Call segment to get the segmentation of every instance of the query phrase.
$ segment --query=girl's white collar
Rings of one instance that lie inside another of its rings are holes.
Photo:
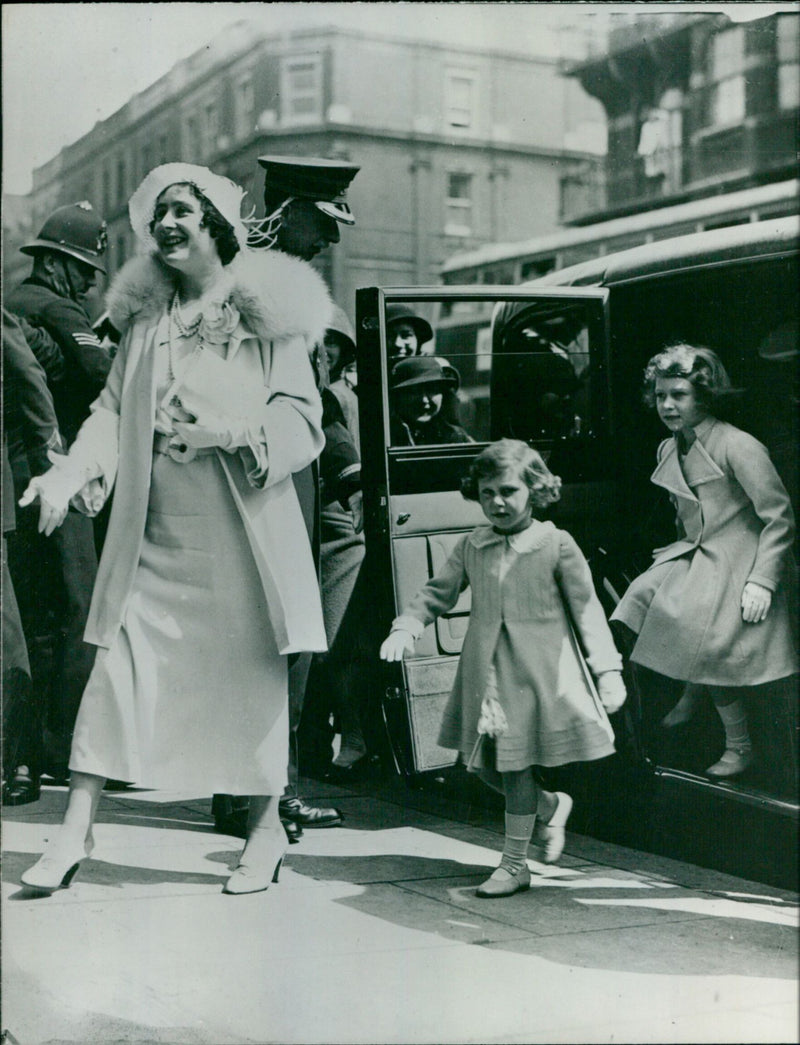
[[[519,554],[529,552],[540,548],[555,529],[554,524],[550,521],[533,520],[526,529],[508,536],[498,532],[491,526],[487,525],[478,527],[470,536],[470,542],[477,548],[481,548],[507,541],[511,548]]]

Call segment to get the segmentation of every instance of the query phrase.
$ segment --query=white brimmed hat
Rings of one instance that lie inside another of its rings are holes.
[[[193,184],[216,208],[232,227],[237,241],[241,249],[245,249],[247,241],[247,231],[242,221],[241,206],[245,190],[226,177],[216,174],[202,166],[179,162],[173,162],[156,167],[148,173],[131,197],[128,206],[131,226],[141,245],[150,253],[158,249],[149,227],[153,219],[157,199],[169,186],[179,183]]]

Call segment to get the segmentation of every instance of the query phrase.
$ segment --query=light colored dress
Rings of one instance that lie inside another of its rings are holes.
[[[438,743],[459,752],[468,761],[476,742],[483,698],[492,694],[499,700],[509,728],[496,738],[496,770],[504,772],[523,769],[531,765],[552,766],[601,758],[614,753],[613,731],[596,690],[593,677],[622,666],[585,559],[573,538],[549,522],[534,521],[525,531],[507,537],[487,525],[479,527],[459,541],[444,568],[421,589],[394,624],[419,635],[425,626],[452,607],[467,584],[471,588],[472,606],[453,691],[444,712]]]

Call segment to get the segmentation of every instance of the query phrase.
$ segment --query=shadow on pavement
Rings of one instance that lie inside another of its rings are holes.
[[[114,863],[91,858],[82,864],[77,880],[82,883],[120,889],[127,885],[156,885],[171,884],[194,885],[223,885],[229,873],[217,875],[193,872],[175,871]],[[40,854],[10,851],[4,851],[2,877],[4,881],[19,885],[21,875],[36,862]],[[9,900],[26,900],[40,898],[44,895],[22,886],[9,896]],[[238,857],[238,849],[216,854],[212,854],[210,858],[227,864],[232,871]]]

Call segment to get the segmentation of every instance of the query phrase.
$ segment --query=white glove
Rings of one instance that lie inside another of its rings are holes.
[[[192,423],[174,421],[173,426],[178,436],[187,446],[197,449],[216,447],[229,451],[249,445],[248,429],[245,420],[220,416]]]
[[[414,647],[414,636],[408,631],[401,629],[396,629],[390,632],[389,636],[385,639],[380,648],[380,655],[381,659],[389,661],[399,661],[403,659],[404,653],[413,651]]]
[[[51,450],[47,456],[54,466],[47,472],[32,479],[19,501],[20,507],[25,507],[39,500],[40,508],[38,531],[48,536],[64,522],[71,498],[76,495],[92,476],[92,469],[77,464],[67,456],[58,454]]]
[[[599,675],[597,681],[598,692],[602,703],[607,712],[612,713],[620,709],[625,701],[627,696],[621,672],[617,671],[608,671]]]

